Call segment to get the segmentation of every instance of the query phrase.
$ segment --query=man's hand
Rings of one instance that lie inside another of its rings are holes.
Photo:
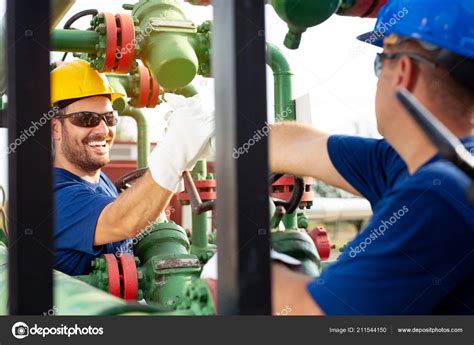
[[[214,111],[203,103],[202,99],[198,96],[187,98],[175,95],[166,95],[166,99],[175,110],[170,119],[169,127],[164,139],[151,154],[149,158],[149,171],[135,183],[133,187],[121,194],[115,201],[104,208],[98,219],[94,239],[94,245],[97,246],[134,237],[154,222],[167,205],[180,184],[182,172],[186,170],[191,170],[197,161],[206,157],[212,150],[210,140],[214,132]]]
[[[214,133],[215,128],[214,113],[210,105],[204,103],[203,99],[198,95],[188,98],[170,94],[166,94],[165,98],[171,106],[175,109],[170,119],[167,132],[163,140],[151,154],[149,158],[149,166],[152,177],[159,185],[168,190],[174,192],[179,187],[183,171],[191,170],[198,160],[205,158],[210,154],[211,146],[211,139]]]

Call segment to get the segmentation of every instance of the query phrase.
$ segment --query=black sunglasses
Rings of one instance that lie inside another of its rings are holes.
[[[403,56],[407,56],[415,60],[429,64],[432,68],[436,68],[436,63],[422,56],[415,53],[407,52],[400,52],[396,53],[377,53],[375,58],[374,65],[374,71],[377,78],[380,76],[383,65],[384,58],[385,59],[395,59],[399,58]]]
[[[112,111],[100,114],[93,112],[82,111],[84,112],[78,112],[62,115],[56,115],[55,118],[62,119],[69,118],[72,124],[79,127],[93,128],[99,125],[102,119],[109,127],[116,126],[118,122],[118,114],[116,111]]]

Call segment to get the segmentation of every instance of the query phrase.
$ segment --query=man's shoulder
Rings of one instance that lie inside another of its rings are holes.
[[[387,197],[392,200],[392,203],[398,203],[402,202],[410,207],[410,209],[415,209],[424,214],[426,212],[430,213],[432,217],[448,217],[452,216],[452,222],[457,221],[467,223],[474,228],[474,208],[470,203],[467,196],[467,189],[470,184],[470,179],[452,164],[443,160],[439,160],[428,164],[423,167],[413,175],[403,180],[404,181],[392,189]]]
[[[71,190],[78,191],[83,190],[88,192],[92,192],[92,189],[82,179],[66,170],[58,168],[54,168],[54,193],[58,193],[66,191],[73,191]]]
[[[471,180],[464,173],[450,162],[443,160],[438,160],[428,164],[419,169],[415,174],[406,180],[407,188],[429,188],[436,192],[444,193],[448,189],[452,193],[465,195],[466,190],[469,186]]]

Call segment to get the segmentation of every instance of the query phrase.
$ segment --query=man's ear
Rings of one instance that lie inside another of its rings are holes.
[[[51,120],[51,131],[53,140],[60,140],[61,138],[61,129],[62,124],[60,120],[54,118],[52,119]]]
[[[401,56],[398,61],[397,77],[395,79],[395,86],[404,88],[410,91],[413,91],[416,81],[417,74],[418,72],[416,68],[415,62],[407,56]]]

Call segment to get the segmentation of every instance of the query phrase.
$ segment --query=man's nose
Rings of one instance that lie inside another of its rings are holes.
[[[101,120],[99,124],[93,129],[94,133],[98,133],[106,135],[108,135],[110,130],[108,125],[106,123],[104,118],[101,118]]]

